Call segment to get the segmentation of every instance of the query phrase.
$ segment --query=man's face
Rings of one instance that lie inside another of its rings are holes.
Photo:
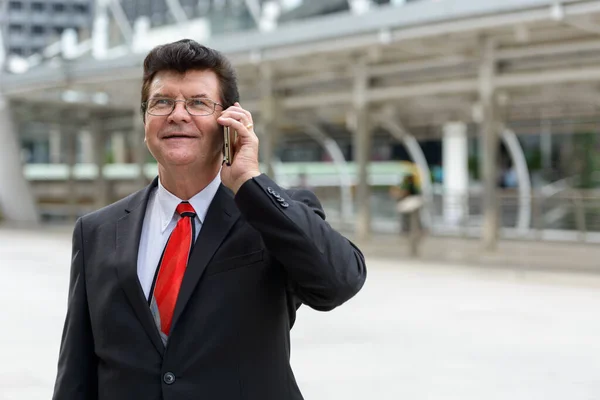
[[[148,148],[159,164],[165,169],[184,166],[201,169],[206,166],[211,166],[222,161],[222,140],[221,127],[216,121],[223,110],[218,105],[213,115],[203,116],[193,116],[188,113],[183,102],[177,102],[172,113],[166,116],[157,116],[146,113],[145,136]],[[173,71],[161,71],[156,74],[151,84],[149,92],[149,99],[160,97],[178,100],[185,100],[194,97],[204,97],[221,104],[218,78],[212,70],[190,70],[183,74]]]

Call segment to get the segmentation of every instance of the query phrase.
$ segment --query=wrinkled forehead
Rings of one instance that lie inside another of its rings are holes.
[[[168,70],[158,72],[154,77],[149,88],[149,97],[165,97],[174,98],[207,97],[217,102],[221,102],[220,93],[220,87],[217,75],[211,70],[190,70],[183,73]]]

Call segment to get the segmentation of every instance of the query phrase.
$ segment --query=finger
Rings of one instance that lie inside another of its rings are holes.
[[[238,134],[246,132],[250,133],[252,126],[245,125],[244,121],[241,121],[236,118],[229,117],[225,116],[222,116],[217,119],[218,123],[222,125],[227,126],[234,129],[234,130],[238,131]]]
[[[251,119],[249,122],[247,117],[244,113],[228,109],[227,111],[223,112],[223,114],[221,114],[221,117],[232,118],[241,122],[246,126],[247,125],[251,123]]]
[[[252,120],[252,115],[249,111],[244,109],[237,101],[235,104],[229,107],[225,110],[222,112],[224,113],[229,110],[229,111],[233,111],[241,113],[243,113],[248,119]]]
[[[252,128],[245,125],[241,122],[233,118],[225,117],[222,116],[218,118],[218,122],[223,125],[228,126],[234,129],[238,132],[238,136],[242,139],[254,139],[258,140],[258,139]]]
[[[250,112],[247,110],[243,108],[239,102],[234,102],[235,106],[239,107],[247,116],[250,120],[252,120],[252,116]]]
[[[222,113],[221,116],[227,117],[231,117],[241,122],[246,126],[253,123],[252,117],[250,113],[240,108],[235,107],[231,107]]]

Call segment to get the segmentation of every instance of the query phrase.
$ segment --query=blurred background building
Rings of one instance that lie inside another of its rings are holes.
[[[189,37],[227,53],[238,70],[243,105],[252,111],[260,128],[263,169],[284,186],[309,186],[320,196],[333,223],[364,238],[373,232],[393,234],[399,229],[395,202],[387,193],[408,174],[415,174],[425,204],[420,217],[429,234],[478,237],[491,249],[499,238],[600,242],[599,138],[600,94],[600,0],[421,0],[417,1],[321,0],[173,0],[0,1],[0,66],[0,103],[0,203],[5,219],[67,221],[137,190],[156,174],[156,165],[144,147],[139,105],[141,62],[148,51],[157,44]]]
[[[57,41],[65,29],[74,29],[82,37],[89,37],[93,19],[93,0],[54,0],[50,1],[42,0],[8,0],[0,2],[0,32],[4,40],[5,52],[10,55],[27,57],[37,53],[42,53],[44,48]]]

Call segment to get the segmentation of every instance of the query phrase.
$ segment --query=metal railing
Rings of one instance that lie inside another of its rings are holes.
[[[516,190],[499,190],[497,198],[499,229],[500,237],[509,239],[553,240],[600,243],[600,190],[577,190],[571,188],[571,181],[566,180],[532,190],[525,198]],[[434,194],[422,211],[422,223],[428,235],[443,236],[480,237],[484,215],[481,188],[476,186],[464,193],[445,193],[438,184],[434,189]],[[67,216],[81,215],[98,207],[96,200],[97,189],[95,180],[90,177],[77,179],[74,190],[62,176],[51,180],[31,180],[33,191],[38,201],[38,207],[45,219],[60,220]],[[373,233],[399,234],[401,217],[396,210],[396,202],[389,194],[389,182],[378,178],[376,173],[372,178],[371,212]],[[342,215],[342,194],[339,185],[330,184],[310,186],[317,195],[326,211],[329,220],[334,226],[349,232],[354,230],[356,215]],[[111,202],[125,196],[138,188],[133,175],[113,177],[109,173],[106,178],[111,188]],[[521,207],[528,207],[530,212],[525,225],[518,226]],[[348,191],[353,195],[355,190],[352,184]],[[358,209],[357,204],[353,204],[353,209]]]
[[[519,208],[523,206],[522,200],[516,190],[500,190],[497,195],[499,234],[502,239],[565,241],[596,243],[600,242],[600,190],[578,190],[565,188],[555,192],[534,189],[526,200],[532,211],[528,226],[524,230],[518,227]],[[432,202],[423,209],[422,213],[429,213],[431,224],[426,227],[427,235],[440,236],[456,236],[474,238],[481,237],[484,216],[481,190],[474,189],[467,193],[459,194],[444,193],[438,190],[434,195]],[[388,196],[386,190],[374,188],[371,199],[372,227],[373,232],[380,233],[398,234],[400,230],[400,217],[396,211],[396,202]],[[352,231],[354,220],[342,220],[338,208],[339,199],[334,190],[319,190],[318,194],[330,219],[335,226]]]

